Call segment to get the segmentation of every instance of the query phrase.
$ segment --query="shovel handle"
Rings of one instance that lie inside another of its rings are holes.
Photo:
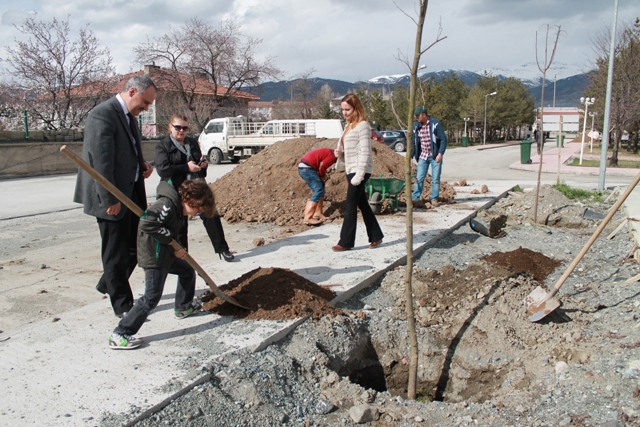
[[[640,173],[638,173],[633,181],[610,210],[606,216],[577,256],[569,266],[565,272],[555,285],[551,292],[549,292],[540,305],[549,300],[555,295],[575,268],[598,237],[627,198],[640,181]]]
[[[136,216],[140,217],[144,214],[143,210],[123,193],[118,188],[105,178],[83,159],[64,145],[59,150],[68,157],[101,185],[111,193],[123,204],[133,212]],[[247,309],[232,298],[226,295],[220,290],[212,279],[196,261],[187,252],[185,259],[188,263],[206,282],[216,296],[239,307]],[[169,245],[176,251],[183,249],[181,245],[176,241],[172,240]]]

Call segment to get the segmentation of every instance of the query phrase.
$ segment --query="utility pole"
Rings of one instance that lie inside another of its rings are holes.
[[[598,189],[602,192],[605,188],[605,179],[607,156],[609,137],[610,117],[612,90],[612,84],[614,68],[615,44],[615,36],[617,20],[618,4],[618,0],[614,0],[614,7],[613,24],[611,30],[608,72],[607,85],[605,103],[603,130],[601,149],[601,158],[599,168],[599,174]]]
[[[554,85],[553,102],[553,108],[555,108],[556,104],[556,88],[557,74],[555,74],[554,77]]]
[[[556,184],[560,184],[560,179],[561,157],[561,152],[563,144],[563,117],[564,116],[560,115],[559,120],[559,134],[557,138],[558,144],[557,143],[558,149],[558,167],[557,180]]]

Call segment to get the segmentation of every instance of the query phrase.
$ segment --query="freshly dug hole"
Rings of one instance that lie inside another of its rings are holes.
[[[489,400],[506,400],[514,390],[539,393],[535,386],[535,377],[545,370],[554,370],[551,366],[531,368],[537,361],[558,353],[557,345],[543,325],[529,323],[521,302],[524,297],[540,284],[559,262],[536,252],[520,248],[510,252],[496,252],[485,258],[492,263],[480,262],[462,270],[447,266],[439,270],[417,270],[414,274],[413,290],[417,304],[415,314],[419,326],[419,363],[417,388],[426,399],[450,402],[470,401],[480,403]],[[404,308],[403,271],[389,272],[380,289],[389,293],[393,307],[381,307],[374,311],[366,311],[366,335],[368,344],[360,347],[361,353],[355,358],[359,362],[331,368],[360,386],[405,397],[408,380],[410,349]],[[546,321],[561,325],[570,319],[564,310],[559,309]],[[565,305],[573,310],[581,305],[569,297],[563,297]],[[528,265],[521,260],[538,260]],[[534,272],[540,281],[533,279]]]

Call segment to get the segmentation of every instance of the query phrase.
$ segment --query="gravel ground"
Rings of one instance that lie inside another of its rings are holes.
[[[437,241],[416,259],[413,272],[414,307],[418,328],[419,352],[418,388],[421,401],[405,400],[409,350],[404,302],[404,266],[388,273],[380,282],[340,306],[346,314],[305,322],[283,340],[257,353],[226,354],[204,373],[203,382],[162,409],[128,425],[145,426],[330,426],[363,424],[375,426],[466,425],[507,426],[639,426],[640,314],[640,283],[625,281],[638,273],[638,264],[630,257],[634,243],[625,231],[606,239],[624,217],[618,213],[555,296],[563,305],[538,323],[529,322],[521,300],[537,286],[552,287],[594,232],[598,220],[584,220],[583,211],[605,213],[611,203],[582,204],[566,200],[554,190],[544,189],[541,194],[544,201],[536,224],[531,219],[531,195],[513,194],[477,217],[483,221],[504,214],[508,219],[501,238],[487,238],[464,226]],[[524,248],[536,252],[539,259],[562,262],[542,283],[529,272],[519,272],[481,260],[488,255],[522,253]],[[141,414],[139,410],[128,414],[104,415],[99,422],[104,426],[121,425]]]

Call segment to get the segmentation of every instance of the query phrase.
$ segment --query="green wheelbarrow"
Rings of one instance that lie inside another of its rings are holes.
[[[365,188],[369,196],[369,203],[375,215],[376,214],[380,214],[382,210],[382,205],[385,198],[388,199],[390,204],[396,212],[398,209],[398,197],[405,187],[405,181],[401,179],[392,177],[390,178],[379,177],[377,178],[370,178],[367,182]]]

